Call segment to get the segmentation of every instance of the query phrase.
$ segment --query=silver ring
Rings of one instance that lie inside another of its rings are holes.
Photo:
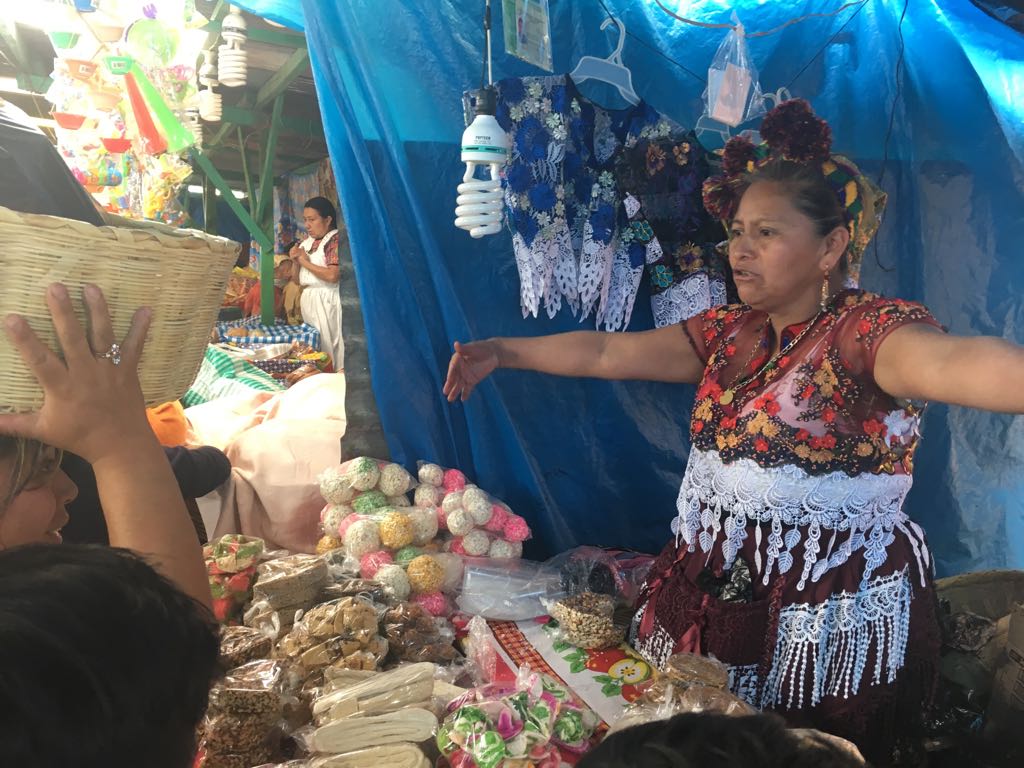
[[[109,359],[114,366],[119,366],[121,362],[121,346],[115,342],[106,352],[100,353],[95,353],[97,358],[102,359]]]

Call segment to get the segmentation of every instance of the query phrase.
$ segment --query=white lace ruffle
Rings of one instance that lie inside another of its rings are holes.
[[[720,278],[712,278],[703,272],[697,272],[662,292],[652,295],[651,302],[655,323],[655,327],[659,328],[678,324],[714,307],[725,304],[727,300],[725,282]]]
[[[855,593],[845,592],[836,593],[820,604],[793,604],[781,609],[778,630],[778,637],[771,669],[766,679],[761,703],[763,707],[804,708],[805,704],[817,705],[825,695],[846,698],[857,693],[866,678],[874,685],[894,682],[897,674],[904,666],[909,630],[912,588],[906,569],[888,576],[877,579]],[[874,650],[874,667],[868,670],[868,658]],[[804,702],[809,689],[811,701]]]
[[[677,503],[678,515],[671,528],[690,550],[708,553],[720,542],[727,568],[732,565],[748,534],[748,526],[754,524],[756,548],[753,569],[767,586],[774,571],[785,575],[793,566],[797,547],[803,544],[803,569],[797,586],[801,591],[809,580],[816,583],[824,573],[845,563],[856,552],[864,552],[865,564],[862,585],[866,586],[873,572],[883,564],[897,531],[908,537],[917,558],[922,586],[930,562],[922,530],[907,517],[901,506],[913,483],[910,475],[850,475],[840,472],[812,476],[796,466],[765,468],[746,458],[726,464],[716,452],[692,449]],[[826,551],[821,553],[821,534],[829,535]],[[807,527],[806,539],[801,529]]]

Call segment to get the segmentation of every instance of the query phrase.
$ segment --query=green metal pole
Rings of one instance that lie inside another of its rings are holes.
[[[242,168],[250,212],[255,204],[254,193],[254,189],[248,163],[248,158],[243,129],[239,125],[238,132],[239,147],[241,158]]]
[[[273,242],[273,205],[271,201],[273,194],[273,164],[279,132],[284,96],[282,92],[276,97],[274,102],[261,173],[259,196],[255,206],[254,218],[258,226],[262,228],[269,242]],[[274,286],[273,282],[274,260],[274,250],[272,244],[269,249],[262,249],[261,262],[261,313],[265,324],[272,324],[274,313]]]
[[[263,324],[274,324],[273,304],[273,243],[270,237],[259,227],[254,219],[235,197],[231,189],[206,155],[199,148],[191,148],[190,154],[212,183],[220,190],[223,197],[261,249],[260,269],[261,275],[261,316]],[[266,298],[269,287],[269,304]]]

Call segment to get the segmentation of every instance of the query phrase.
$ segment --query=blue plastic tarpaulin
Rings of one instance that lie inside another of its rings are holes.
[[[524,372],[498,372],[464,405],[448,406],[440,391],[454,339],[534,335],[580,328],[572,317],[522,319],[510,236],[504,234],[477,241],[452,226],[454,201],[463,170],[457,152],[463,125],[460,93],[480,84],[483,0],[305,0],[305,25],[327,135],[349,231],[369,343],[374,390],[394,460],[426,459],[460,467],[527,517],[537,533],[532,555],[549,554],[584,542],[657,551],[666,542],[688,447],[687,426],[693,391],[690,387],[557,379]],[[787,86],[794,96],[805,97],[834,128],[834,146],[877,177],[882,171],[891,202],[876,245],[865,257],[863,285],[883,293],[922,301],[954,332],[1024,340],[1024,37],[963,0],[912,2],[900,28],[903,1],[873,0],[830,17],[809,19],[748,42],[766,92]],[[941,574],[1003,566],[1024,567],[1024,421],[1005,416],[934,405],[927,414],[909,513],[928,530]],[[694,125],[702,110],[703,78],[725,32],[676,23],[652,2],[550,0],[555,72],[568,72],[583,54],[605,56],[615,44],[615,35],[598,31],[607,6],[630,30],[623,54],[640,96],[683,125]],[[702,21],[724,23],[735,8],[749,33],[773,28],[798,15],[823,12],[822,2],[764,3],[751,1],[667,3]],[[543,73],[503,52],[501,12],[494,13],[495,78]],[[279,19],[301,27],[303,12],[296,3],[265,2]],[[651,327],[650,310],[636,313],[630,329]]]

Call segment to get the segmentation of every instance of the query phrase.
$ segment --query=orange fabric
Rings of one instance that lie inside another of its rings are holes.
[[[162,446],[171,447],[185,445],[188,439],[188,422],[181,404],[177,400],[151,408],[146,411],[149,424]]]
[[[258,281],[250,290],[244,301],[243,314],[247,317],[258,315],[261,310],[261,286]],[[275,317],[281,318],[284,313],[284,295],[280,287],[274,286],[274,311]]]

